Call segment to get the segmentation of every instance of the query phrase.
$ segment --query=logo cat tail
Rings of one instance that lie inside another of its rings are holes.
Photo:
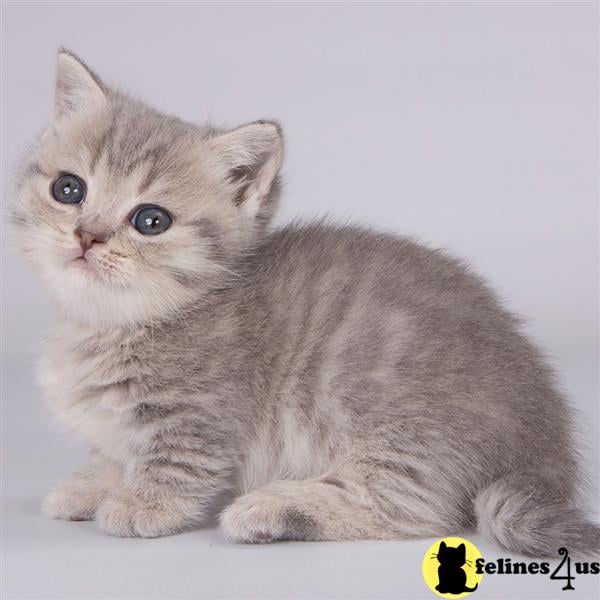
[[[600,527],[585,518],[582,512],[568,503],[560,489],[551,482],[531,474],[511,474],[494,482],[478,494],[475,503],[475,510],[479,531],[497,542],[500,546],[509,551],[533,557],[556,557],[559,548],[564,546],[574,555],[586,556],[597,555],[600,551]]]

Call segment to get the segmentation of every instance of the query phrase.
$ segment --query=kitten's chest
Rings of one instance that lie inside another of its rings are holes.
[[[83,331],[78,333],[68,329],[57,332],[47,340],[39,367],[39,375],[47,403],[60,424],[94,446],[118,460],[126,455],[135,435],[130,426],[128,416],[135,403],[135,389],[144,371],[143,337],[134,333],[120,334],[93,335]]]

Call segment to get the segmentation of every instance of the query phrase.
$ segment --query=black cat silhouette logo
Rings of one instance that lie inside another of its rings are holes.
[[[456,595],[475,591],[478,586],[477,582],[473,588],[466,587],[467,576],[462,567],[466,562],[466,547],[464,543],[455,548],[446,545],[445,541],[441,541],[436,558],[440,564],[438,571],[439,583],[435,589],[441,594],[451,594]]]
[[[428,550],[423,560],[423,576],[428,587],[439,596],[446,598],[462,598],[477,590],[483,575],[476,572],[475,561],[482,556],[478,549],[469,541],[461,538],[449,537],[441,540],[432,545]]]

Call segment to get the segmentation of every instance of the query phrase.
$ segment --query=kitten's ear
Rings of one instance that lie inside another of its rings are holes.
[[[461,543],[458,547],[457,549],[460,555],[464,558],[466,557],[466,547],[464,543]]]
[[[446,550],[446,544],[443,540],[442,542],[441,540],[439,548],[439,552]]]
[[[234,201],[249,217],[255,217],[262,211],[267,210],[265,206],[277,186],[277,177],[283,158],[283,138],[279,125],[269,121],[258,121],[212,138],[209,142],[216,152],[226,171],[226,176],[235,188]]]
[[[57,69],[54,106],[54,120],[58,121],[83,111],[94,110],[103,106],[107,100],[105,92],[105,87],[99,78],[74,54],[62,48],[57,55]]]

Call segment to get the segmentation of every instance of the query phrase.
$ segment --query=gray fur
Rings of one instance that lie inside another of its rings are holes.
[[[290,539],[393,539],[456,534],[476,525],[507,549],[533,555],[555,554],[561,544],[581,553],[599,550],[599,530],[573,507],[578,478],[569,413],[538,350],[521,334],[519,321],[506,311],[483,281],[459,260],[406,239],[353,227],[337,227],[326,222],[296,223],[274,232],[267,227],[277,205],[282,146],[280,126],[260,121],[230,132],[194,126],[162,114],[107,87],[71,54],[61,53],[59,63],[55,117],[23,171],[14,217],[21,245],[55,295],[60,315],[45,345],[40,374],[46,396],[59,421],[86,440],[94,450],[93,462],[46,497],[43,510],[54,518],[93,519],[110,535],[151,537],[172,534],[202,523],[214,498],[231,488],[237,497],[220,515],[226,536],[246,543]],[[163,235],[142,238],[128,222],[132,209],[143,203],[159,203],[174,214],[173,226]],[[49,196],[50,184],[60,171],[74,172],[88,181],[88,194],[82,206],[62,206]],[[77,271],[69,264],[79,251],[75,230],[82,225],[106,233],[106,242],[93,248],[88,272]]]

